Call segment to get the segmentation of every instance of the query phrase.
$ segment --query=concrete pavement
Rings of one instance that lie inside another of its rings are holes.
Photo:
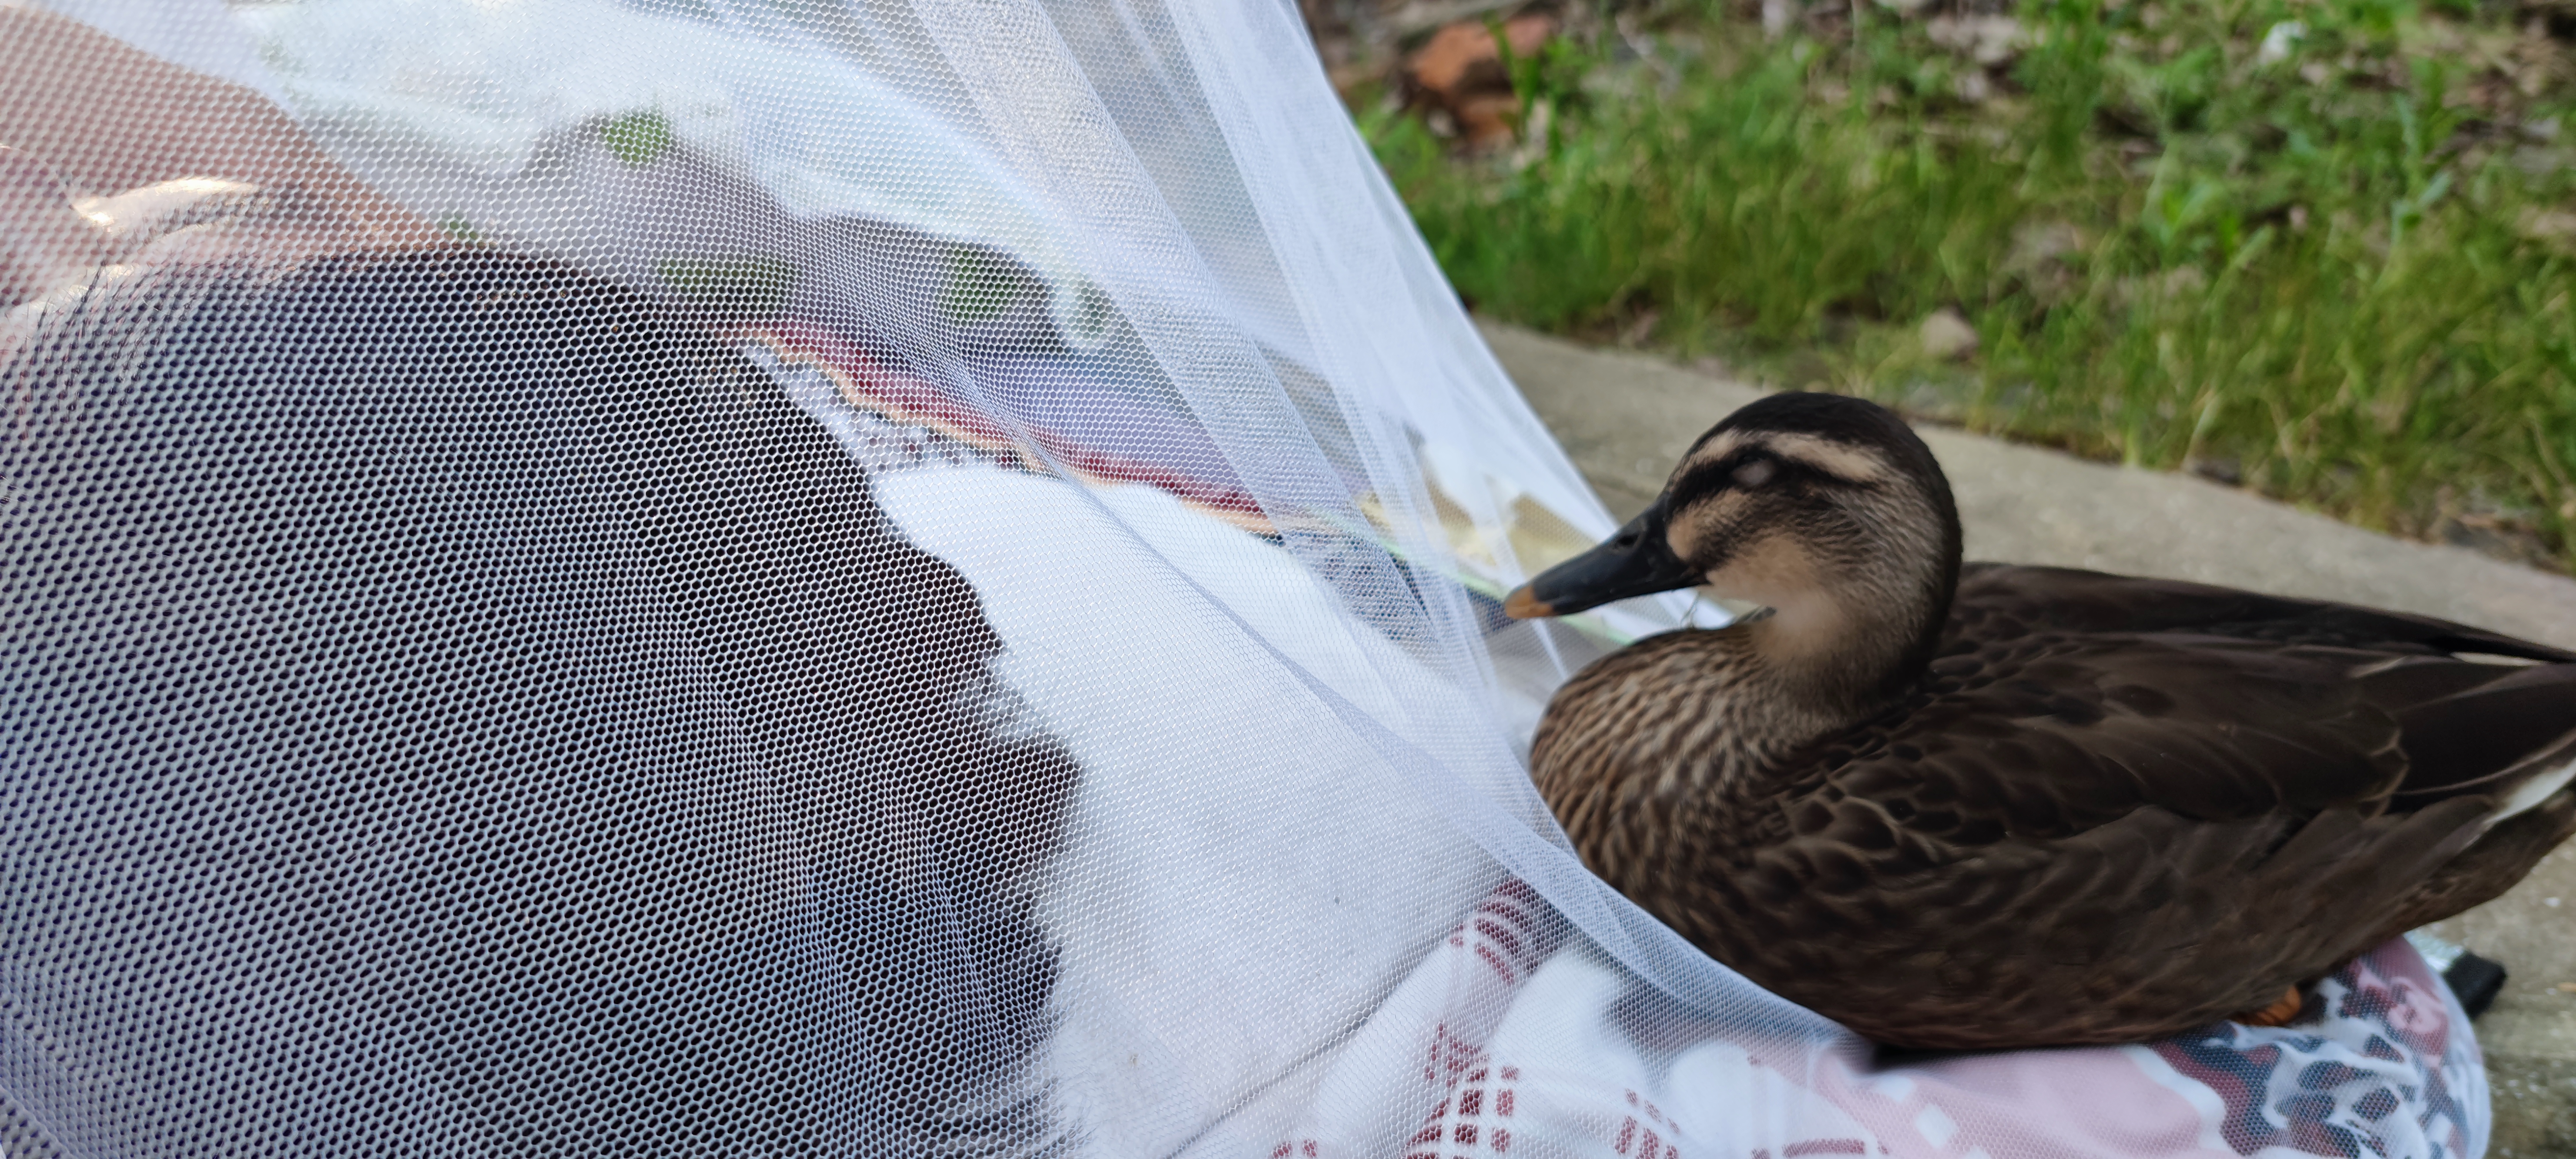
[[[1968,558],[2066,566],[2173,578],[2407,610],[2576,649],[2576,582],[2456,548],[2396,540],[2196,478],[2110,466],[1947,429],[1921,431],[1949,474],[1965,525]],[[2491,1155],[2576,1157],[2576,847],[2562,847],[2509,895],[2438,926],[2435,931],[2507,965],[2507,990],[2477,1026],[2489,1060],[2497,1125]],[[1483,323],[1485,337],[1515,382],[1616,516],[1627,517],[1650,503],[1672,465],[1702,431],[1761,391],[1641,354],[1593,350],[1508,327]]]

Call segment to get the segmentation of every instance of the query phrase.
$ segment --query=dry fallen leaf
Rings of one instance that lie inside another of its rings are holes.
[[[1439,112],[1447,113],[1456,129],[1475,145],[1491,145],[1509,137],[1519,104],[1490,28],[1480,23],[1463,21],[1443,27],[1406,62],[1405,70],[1416,91]],[[1503,31],[1516,55],[1526,56],[1538,52],[1556,31],[1556,20],[1546,15],[1523,15],[1503,23]]]
[[[1405,65],[1414,83],[1438,98],[1453,98],[1477,88],[1497,88],[1508,92],[1511,80],[1501,71],[1499,49],[1488,27],[1477,22],[1464,21],[1441,27]],[[1537,52],[1556,31],[1555,20],[1545,15],[1524,15],[1503,23],[1514,53],[1525,56]]]

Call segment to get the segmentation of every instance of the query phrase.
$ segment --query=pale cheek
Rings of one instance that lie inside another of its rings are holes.
[[[1815,567],[1805,552],[1778,539],[1770,539],[1740,553],[1725,566],[1707,573],[1707,583],[1719,597],[1754,601],[1776,607],[1798,593],[1814,589],[1816,581]]]

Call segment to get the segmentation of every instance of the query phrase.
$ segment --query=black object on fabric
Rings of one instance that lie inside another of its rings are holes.
[[[105,285],[40,330],[0,374],[9,409],[0,729],[2,1035],[45,1055],[44,1082],[11,1090],[14,1114],[70,1149],[139,1154],[224,1138],[240,1153],[345,1154],[403,1139],[449,1137],[463,1150],[712,1153],[1030,1144],[1040,1129],[1021,1078],[1053,971],[1030,917],[1032,871],[1051,849],[1077,771],[1056,745],[1024,726],[985,668],[999,646],[960,575],[892,531],[851,459],[762,372],[707,334],[628,291],[557,265],[463,249],[325,261],[282,272],[194,271]]]

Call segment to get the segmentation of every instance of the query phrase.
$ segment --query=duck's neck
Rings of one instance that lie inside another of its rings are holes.
[[[1912,685],[1926,663],[1947,603],[1931,591],[1891,592],[1864,590],[1809,589],[1772,600],[1768,612],[1740,626],[1735,663],[1744,667],[1751,690],[1799,720],[1821,722],[1818,733],[1850,726],[1878,712]]]
[[[1757,792],[1784,757],[1819,739],[1867,720],[1905,694],[1929,660],[1929,638],[1946,603],[1833,600],[1822,596],[1784,598],[1748,621],[1719,630],[1678,632],[1655,637],[1605,659],[1567,685],[1542,732],[1535,757],[1542,774],[1607,783],[1617,781],[1652,795],[1705,789],[1721,783]]]
[[[1795,771],[1797,751],[1885,710],[1919,677],[1930,652],[1928,637],[1947,609],[1945,599],[1903,615],[1873,614],[1870,604],[1811,605],[1788,599],[1771,604],[1771,613],[1725,629],[1675,632],[1649,638],[1594,663],[1563,687],[1543,720],[1532,751],[1532,776],[1588,864],[1619,881],[1659,864],[1676,832],[1668,823],[1695,800],[1761,802]]]

